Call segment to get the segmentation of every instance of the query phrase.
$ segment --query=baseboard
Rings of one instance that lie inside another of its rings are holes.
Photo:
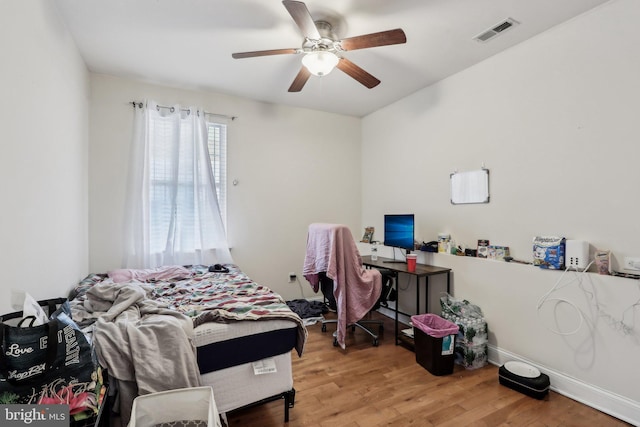
[[[547,367],[491,345],[488,345],[488,358],[490,363],[499,366],[510,360],[517,360],[528,364],[534,366],[550,377],[551,390],[624,421],[636,426],[640,426],[640,404],[627,398],[620,396],[598,387],[583,382]]]

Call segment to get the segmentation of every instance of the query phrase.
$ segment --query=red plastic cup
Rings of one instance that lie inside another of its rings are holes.
[[[407,270],[410,272],[415,272],[416,268],[417,256],[416,254],[407,254],[406,259],[407,257]]]

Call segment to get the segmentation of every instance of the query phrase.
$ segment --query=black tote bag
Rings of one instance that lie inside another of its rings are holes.
[[[23,323],[29,318],[23,319],[17,327],[0,322],[1,335],[0,374],[0,404],[68,404],[72,415],[80,412],[97,410],[96,382],[98,366],[91,346],[84,334],[63,311],[53,315],[49,322],[41,325],[24,327]]]

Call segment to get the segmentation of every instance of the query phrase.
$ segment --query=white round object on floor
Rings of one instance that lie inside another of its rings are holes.
[[[536,368],[532,366],[522,362],[516,361],[509,361],[504,364],[505,368],[510,372],[519,376],[527,378],[536,378],[540,376],[540,371]]]

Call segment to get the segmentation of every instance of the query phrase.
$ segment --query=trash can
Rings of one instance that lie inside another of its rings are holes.
[[[414,331],[414,337],[416,362],[426,369],[432,374],[438,376],[447,375],[453,373],[455,339],[459,329],[456,324],[440,317],[434,314],[420,314],[411,317]]]

